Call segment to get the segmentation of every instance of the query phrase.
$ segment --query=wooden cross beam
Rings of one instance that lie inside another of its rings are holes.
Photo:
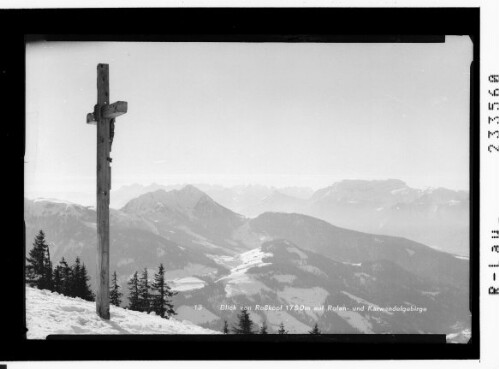
[[[87,123],[97,124],[97,227],[98,245],[97,266],[98,278],[97,282],[96,309],[98,315],[104,319],[110,319],[109,304],[109,246],[110,242],[109,231],[109,211],[111,180],[111,168],[110,164],[112,160],[110,156],[111,146],[114,134],[114,124],[115,118],[127,112],[127,102],[119,101],[109,105],[109,64],[98,64],[97,69],[97,102],[92,113],[87,114]]]
[[[113,119],[127,112],[127,102],[119,101],[112,104],[106,105],[103,106],[100,111],[100,116],[106,119]],[[91,113],[87,113],[87,123],[92,124],[96,124],[97,122],[96,116],[99,115],[98,105],[96,105],[97,110]]]

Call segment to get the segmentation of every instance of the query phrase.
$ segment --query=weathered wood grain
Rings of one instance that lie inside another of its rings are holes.
[[[110,201],[111,179],[111,168],[110,164],[112,161],[110,155],[112,140],[114,133],[114,119],[119,116],[126,113],[128,104],[122,100],[109,105],[110,98],[109,87],[109,64],[98,64],[97,69],[97,103],[94,107],[94,111],[87,114],[87,123],[97,125],[97,189],[96,193],[97,199],[97,274],[96,312],[102,319],[110,319],[109,298],[109,280],[110,234],[109,207]]]
[[[103,106],[102,111],[102,116],[107,119],[110,119],[115,118],[127,112],[127,102],[123,101],[119,101],[112,104],[107,105]]]
[[[98,238],[97,267],[98,276],[97,281],[96,308],[98,315],[104,319],[110,319],[109,302],[109,243],[110,239],[109,234],[109,209],[110,197],[109,193],[110,185],[110,171],[108,158],[110,154],[109,133],[109,120],[100,114],[97,124],[97,234]],[[101,109],[109,104],[109,66],[106,64],[98,64],[97,69],[97,105]]]

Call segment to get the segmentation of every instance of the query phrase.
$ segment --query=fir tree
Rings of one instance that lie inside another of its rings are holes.
[[[58,293],[62,293],[62,283],[61,268],[58,266],[55,267],[53,274],[54,275],[53,282],[53,287],[54,291]]]
[[[151,299],[147,268],[145,268],[140,278],[138,287],[139,291],[139,311],[144,311],[150,314],[151,308]]]
[[[264,321],[261,326],[259,332],[259,334],[268,334],[268,331],[267,326],[265,321]]]
[[[29,257],[26,259],[28,263],[26,266],[26,279],[28,283],[31,287],[38,287],[42,276],[44,271],[45,259],[45,247],[46,247],[44,234],[42,230],[40,230],[34,241],[33,246],[29,253]]]
[[[66,281],[67,295],[73,297],[78,297],[88,301],[94,301],[95,297],[90,287],[89,283],[90,277],[89,277],[86,269],[85,264],[82,264],[79,257],[76,257],[75,262],[71,267],[66,277]]]
[[[139,298],[139,285],[138,272],[136,271],[128,282],[129,294],[129,303],[128,308],[131,310],[140,311]]]
[[[318,335],[322,334],[321,333],[321,332],[318,327],[318,326],[317,322],[314,327],[310,332],[309,330],[309,334]]]
[[[78,283],[78,287],[79,295],[76,297],[79,297],[85,300],[90,301],[95,301],[95,296],[91,289],[90,285],[89,284],[90,277],[88,276],[85,264],[83,264],[81,268],[81,272],[80,277]]]
[[[252,327],[254,324],[250,318],[249,314],[245,308],[243,308],[238,316],[238,325],[237,327],[233,327],[233,330],[235,334],[253,334]]]
[[[69,296],[74,297],[78,297],[82,294],[81,285],[81,263],[79,257],[76,257],[75,262],[71,267],[71,270],[69,284]]]
[[[71,269],[63,257],[59,263],[56,268],[56,272],[59,274],[60,282],[59,293],[69,296],[71,295],[72,281],[72,273]]]
[[[285,329],[283,322],[281,322],[281,324],[279,326],[278,334],[288,334],[288,333]]]
[[[46,277],[47,289],[54,291],[53,280],[53,274],[52,263],[50,257],[50,250],[48,245],[47,244],[46,251],[45,265]]]
[[[114,271],[112,281],[112,285],[110,293],[110,303],[114,305],[119,307],[121,304],[121,300],[122,294],[119,289],[120,289],[120,287],[117,282],[117,276],[116,271]]]
[[[154,280],[151,286],[152,290],[154,293],[151,298],[152,302],[152,308],[156,314],[164,318],[168,318],[173,315],[176,315],[171,299],[177,292],[172,291],[168,284],[166,283],[164,273],[165,275],[163,264],[160,264],[158,271],[154,276]]]
[[[26,266],[26,282],[32,287],[36,287],[40,289],[52,289],[52,272],[49,253],[48,246],[45,240],[45,236],[44,231],[40,230],[34,241],[33,246],[29,253],[29,257],[25,259],[29,262]]]
[[[225,334],[229,334],[229,328],[227,320],[224,320],[223,333]]]

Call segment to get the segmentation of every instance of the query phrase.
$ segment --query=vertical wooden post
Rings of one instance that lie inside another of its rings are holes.
[[[104,319],[110,319],[109,302],[109,244],[110,240],[109,229],[110,177],[110,119],[106,119],[102,114],[97,113],[96,121],[97,127],[97,224],[98,244],[97,267],[98,278],[97,287],[96,304],[97,314]],[[97,69],[97,91],[98,89],[97,103],[98,107],[97,112],[101,112],[103,107],[109,104],[109,68],[108,64],[98,64]]]
[[[109,214],[110,195],[111,185],[111,160],[110,155],[111,147],[114,135],[114,128],[115,118],[126,113],[129,105],[124,101],[120,101],[110,104],[109,89],[109,64],[98,64],[97,69],[97,103],[94,107],[94,111],[87,114],[87,124],[97,124],[97,130],[97,236],[98,240],[97,265],[97,285],[96,306],[97,314],[104,319],[110,319],[109,300],[109,275],[110,253],[110,236],[109,231],[110,227]]]

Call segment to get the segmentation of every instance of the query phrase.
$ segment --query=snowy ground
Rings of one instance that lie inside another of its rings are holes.
[[[245,275],[248,270],[254,267],[260,267],[272,264],[263,262],[263,259],[267,257],[271,257],[274,255],[271,253],[266,253],[261,250],[261,248],[256,248],[233,257],[226,256],[220,257],[215,261],[220,264],[224,263],[227,266],[231,266],[231,273],[226,276],[221,278],[217,281],[226,279],[230,281],[236,280]]]
[[[263,258],[272,257],[273,253],[266,253],[261,250],[261,248],[256,248],[233,257],[225,256],[223,258],[217,258],[219,264],[224,263],[231,266],[230,274],[219,279],[216,282],[223,280],[226,281],[225,291],[228,298],[238,295],[245,295],[249,296],[260,293],[263,290],[270,290],[266,285],[254,278],[251,274],[247,274],[248,270],[255,267],[260,267],[272,264],[270,263],[263,262]]]
[[[26,318],[28,331],[27,339],[45,339],[48,334],[220,334],[220,332],[202,328],[187,321],[180,321],[173,319],[164,319],[154,315],[132,311],[112,306],[110,310],[111,318],[108,322],[98,317],[95,311],[95,302],[90,302],[77,298],[71,298],[48,291],[26,287]]]
[[[170,285],[172,290],[180,292],[182,292],[194,290],[204,288],[206,284],[206,282],[195,277],[184,277],[186,278],[181,278],[173,280]]]
[[[446,339],[447,343],[468,343],[468,342],[471,338],[471,330],[469,329],[465,329],[457,333],[448,334],[446,335]]]

